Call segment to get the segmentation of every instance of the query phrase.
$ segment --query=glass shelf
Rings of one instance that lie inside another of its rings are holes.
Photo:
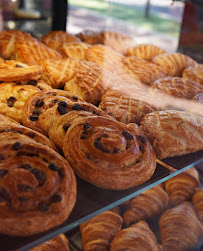
[[[169,164],[174,168],[179,169],[171,173],[166,167],[165,167],[157,163],[157,167],[155,172],[151,179],[139,186],[129,189],[122,191],[115,191],[103,189],[94,186],[78,178],[77,181],[78,190],[77,201],[74,209],[72,213],[68,219],[62,224],[46,232],[36,235],[29,237],[13,237],[4,235],[0,235],[0,242],[2,250],[11,251],[17,250],[22,251],[28,250],[60,234],[68,231],[78,226],[83,222],[130,199],[147,190],[163,182],[188,169],[192,166],[196,164],[200,163],[203,158],[203,150],[196,153],[183,156],[170,158],[163,160],[163,162]]]

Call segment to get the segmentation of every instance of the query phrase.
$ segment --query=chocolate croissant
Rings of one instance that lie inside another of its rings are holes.
[[[67,161],[56,152],[50,148],[38,142],[26,135],[14,132],[0,132],[0,173],[1,177],[0,182],[0,233],[19,236],[26,236],[40,233],[60,224],[67,219],[74,206],[76,199],[76,182],[74,174]]]
[[[141,220],[145,220],[161,213],[168,205],[169,199],[167,194],[160,186],[156,186],[146,191],[132,199],[126,210],[123,215],[124,223],[128,226]]]
[[[195,208],[198,215],[199,219],[203,225],[203,188],[200,188],[196,189],[196,190],[192,198],[192,201],[193,205]]]
[[[198,63],[191,58],[190,57],[180,53],[173,53],[167,54],[169,53],[165,54],[159,55],[153,58],[152,61],[155,65],[156,64],[162,68],[165,73],[166,71],[167,76],[177,77],[181,77],[184,70],[186,68],[190,66],[194,66]]]
[[[148,138],[151,143],[156,154],[157,158],[162,159],[168,157],[178,156],[198,151],[203,149],[203,119],[201,116],[188,112],[179,111],[171,110],[165,111],[159,111],[150,113],[145,116],[141,123],[141,129]]]
[[[154,57],[161,54],[165,54],[166,52],[166,51],[162,49],[157,46],[150,44],[141,44],[136,46],[130,47],[126,50],[126,51],[125,55],[128,56],[136,56],[136,57],[147,61],[151,61],[153,57]]]
[[[203,64],[196,64],[195,66],[191,66],[185,69],[183,73],[183,78],[190,79],[196,81],[202,85],[203,83]]]
[[[173,205],[177,205],[181,203],[190,199],[194,193],[196,188],[198,187],[200,183],[199,178],[198,172],[195,167],[193,167],[189,169],[174,177],[170,179],[165,182],[165,189],[169,196],[170,203]]]
[[[71,125],[66,133],[63,143],[63,151],[66,158],[75,172],[83,179],[99,187],[116,190],[126,189],[143,183],[149,179],[154,173],[156,166],[155,155],[149,142],[141,132],[136,124],[132,124],[126,125],[110,118],[99,116],[86,117],[88,118],[76,119]]]
[[[95,217],[90,220],[85,222],[80,225],[80,229],[82,238],[82,243],[84,251],[92,251],[99,250],[108,251],[110,246],[111,240],[113,239],[117,232],[121,231],[122,221],[122,217],[118,215],[118,214],[111,211],[107,211]]]
[[[110,251],[131,250],[153,251],[157,251],[161,250],[156,238],[152,231],[150,229],[147,223],[143,221],[139,221],[139,222],[133,225],[118,232],[111,243],[110,247]]]
[[[185,202],[181,204],[164,212],[160,219],[159,226],[160,224],[161,241],[165,251],[169,251],[174,250],[183,251],[191,249],[197,242],[200,237],[203,233],[203,228],[196,215],[191,203]]]

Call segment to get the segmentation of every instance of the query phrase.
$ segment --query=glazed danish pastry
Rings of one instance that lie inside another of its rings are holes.
[[[62,223],[68,217],[74,206],[76,199],[76,182],[74,174],[72,170],[65,159],[60,156],[57,152],[48,147],[38,143],[27,136],[10,132],[0,133],[0,158],[0,172],[1,176],[0,183],[0,232],[7,235],[26,236],[36,234],[47,230]]]
[[[139,222],[133,225],[118,232],[111,243],[110,247],[110,251],[131,250],[153,251],[157,251],[161,250],[156,238],[152,231],[150,229],[147,223],[143,221],[139,221]]]
[[[121,231],[122,221],[123,223],[122,217],[121,217],[117,214],[111,211],[107,211],[85,222],[80,225],[80,229],[82,237],[82,242],[84,251],[92,251],[99,250],[108,251],[110,246],[111,240],[113,239],[117,232]]]
[[[185,69],[183,73],[183,78],[191,79],[195,81],[196,81],[202,85],[203,85],[203,64],[196,64],[195,66],[191,66]]]
[[[155,155],[149,142],[142,134],[136,124],[132,124],[126,125],[115,120],[100,116],[94,116],[75,120],[69,128],[65,136],[63,146],[63,151],[66,158],[75,172],[83,179],[99,187],[116,190],[120,190],[129,188],[143,183],[149,179],[154,173],[156,166]]]
[[[165,210],[167,208],[169,200],[167,193],[159,186],[156,186],[140,194],[131,200],[129,205],[128,205],[127,209],[124,213],[123,217],[124,223],[128,226],[141,220],[145,220],[159,214]]]
[[[190,66],[194,66],[198,63],[191,58],[190,57],[180,53],[175,53],[167,54],[169,53],[165,54],[159,55],[153,58],[152,61],[155,64],[159,65],[167,74],[167,76],[177,77],[181,77],[184,70],[186,68]]]
[[[86,58],[86,52],[89,47],[90,49],[90,45],[86,44],[88,43],[78,42],[75,42],[71,43],[66,43],[61,47],[60,52],[64,57],[73,58],[80,60],[85,60]]]
[[[199,185],[200,184],[198,172],[195,167],[193,167],[189,169],[174,177],[170,179],[165,182],[165,189],[169,196],[170,203],[173,205],[177,205],[181,203],[190,199],[191,199],[192,195],[194,194],[195,190]]]
[[[196,190],[192,198],[192,201],[193,205],[195,208],[198,215],[199,219],[203,225],[203,188],[200,188],[196,189]]]
[[[165,251],[177,250],[182,251],[191,249],[197,242],[200,237],[203,233],[203,228],[197,217],[195,212],[190,202],[185,202],[181,204],[164,212],[160,219],[159,226],[160,224],[161,241]]]
[[[141,44],[136,46],[130,47],[126,50],[126,51],[125,55],[128,56],[136,56],[136,57],[147,61],[151,61],[153,57],[154,57],[161,54],[165,54],[167,52],[159,47],[152,44]]]
[[[75,36],[64,31],[52,31],[42,37],[41,41],[46,45],[51,48],[57,51],[59,51],[63,44],[68,43],[76,42],[80,42],[80,39]]]
[[[151,143],[156,154],[157,158],[162,159],[168,157],[178,156],[198,151],[203,149],[203,117],[200,116],[193,113],[171,110],[165,111],[158,111],[147,114],[144,118],[141,123],[141,129],[148,138]]]

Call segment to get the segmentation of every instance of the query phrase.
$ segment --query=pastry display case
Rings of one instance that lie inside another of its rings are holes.
[[[203,100],[202,37],[202,16],[203,6],[201,1],[168,1],[163,8],[163,16],[168,15],[167,8],[175,20],[173,24],[169,24],[171,36],[161,34],[160,30],[151,32],[143,24],[143,31],[139,30],[137,25],[118,20],[118,5],[125,10],[134,6],[131,0],[127,4],[122,1],[95,1],[95,6],[109,5],[108,15],[104,17],[101,13],[93,14],[91,6],[79,12],[81,1],[50,1],[5,1],[0,6],[0,113],[0,210],[0,244],[3,251],[16,250],[20,251],[29,250],[41,244],[56,250],[100,250],[101,246],[107,250],[118,250],[121,245],[125,251],[132,240],[128,238],[128,231],[135,233],[133,246],[138,244],[139,250],[149,250],[153,246],[154,250],[203,250],[203,233],[201,188],[203,184],[203,113],[202,104]],[[151,17],[148,22],[155,26],[162,21],[160,17],[155,19],[160,6],[151,6],[157,1],[145,1],[144,8],[145,18]],[[79,18],[85,20],[91,17],[92,25],[85,30],[82,22],[76,27]],[[113,11],[107,26],[97,26],[97,17],[103,22]],[[94,225],[102,220],[102,234]],[[173,241],[176,237],[173,233],[180,234],[180,241]],[[97,241],[104,238],[105,245]],[[137,238],[142,239],[142,243],[136,242]],[[190,235],[189,227],[194,234]]]

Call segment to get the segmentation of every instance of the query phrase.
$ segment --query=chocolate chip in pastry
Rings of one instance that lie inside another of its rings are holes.
[[[149,179],[154,173],[156,166],[155,155],[149,142],[141,132],[136,124],[132,124],[126,125],[115,120],[100,116],[95,116],[75,120],[66,133],[63,146],[63,151],[66,158],[75,172],[83,179],[99,187],[116,190],[126,189],[143,183]]]
[[[0,165],[1,173],[3,172],[0,179],[0,232],[7,235],[26,236],[40,233],[60,224],[67,219],[74,206],[76,199],[76,181],[72,170],[66,160],[60,156],[57,152],[48,147],[38,143],[34,140],[27,136],[10,132],[4,132],[0,134],[0,154],[1,152]]]
[[[203,118],[200,116],[193,113],[180,111],[170,110],[165,111],[158,111],[147,114],[144,118],[141,123],[141,129],[148,138],[151,143],[156,154],[157,158],[162,159],[168,157],[178,156],[198,151],[203,149]]]
[[[194,206],[198,216],[201,223],[203,224],[203,188],[197,188],[192,198],[192,200],[193,206]]]
[[[88,43],[78,42],[74,42],[70,43],[66,43],[61,47],[60,52],[64,57],[73,58],[80,60],[85,60],[86,58],[86,52],[89,47],[90,49],[90,45],[86,44]]]
[[[183,78],[191,79],[200,83],[201,84],[203,84],[203,64],[197,64],[193,66],[191,66],[187,68],[183,71]]]

